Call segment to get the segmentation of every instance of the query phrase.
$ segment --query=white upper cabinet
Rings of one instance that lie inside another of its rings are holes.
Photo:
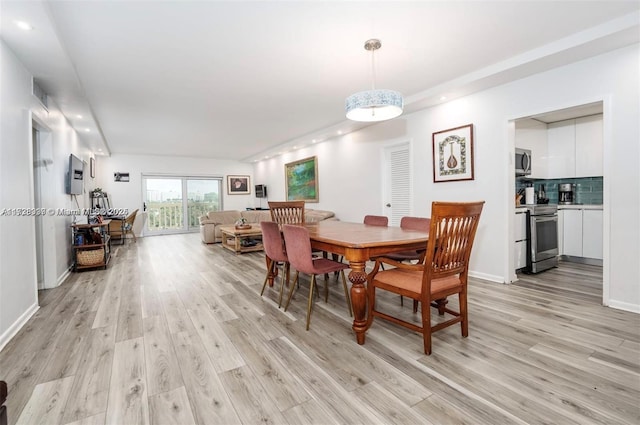
[[[547,126],[545,123],[531,119],[524,119],[516,121],[515,136],[515,147],[531,150],[532,162],[531,178],[546,178],[548,173],[547,168]]]
[[[575,149],[575,119],[562,121],[549,124],[547,133],[548,145],[548,171],[547,178],[560,178],[575,177],[576,162]]]
[[[602,114],[589,116],[552,123],[548,124],[547,134],[548,168],[547,178],[595,177],[603,175],[603,133]]]
[[[602,115],[595,115],[575,119],[576,167],[576,177],[590,177],[603,175],[603,122]]]

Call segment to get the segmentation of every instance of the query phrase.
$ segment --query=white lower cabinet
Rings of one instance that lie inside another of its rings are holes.
[[[527,215],[526,212],[516,212],[515,227],[515,269],[518,270],[527,267],[527,246],[526,223],[526,219]]]
[[[576,257],[581,257],[601,260],[603,257],[602,253],[603,249],[603,214],[602,210],[583,209],[564,209],[559,211],[559,222],[562,223],[559,227],[562,234],[558,236],[563,240],[559,244],[559,251],[561,255]]]
[[[564,215],[563,224],[563,250],[562,254],[572,256],[579,257],[583,256],[582,244],[583,238],[582,210],[568,210],[563,211]]]
[[[601,210],[583,210],[583,257],[598,259],[603,259],[603,214]]]

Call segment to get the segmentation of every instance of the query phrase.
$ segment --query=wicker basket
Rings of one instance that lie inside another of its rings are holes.
[[[81,250],[77,252],[77,261],[78,265],[83,266],[91,266],[100,264],[104,262],[104,248],[101,248],[95,249],[89,249]]]

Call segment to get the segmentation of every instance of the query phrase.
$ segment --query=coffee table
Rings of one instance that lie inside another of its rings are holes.
[[[243,241],[251,240],[255,240],[255,238],[262,236],[261,230],[258,225],[253,225],[248,229],[236,229],[234,225],[227,226],[221,226],[220,230],[222,234],[222,247],[226,248],[238,254],[263,250],[263,245],[261,241],[256,243],[255,245],[243,245]]]

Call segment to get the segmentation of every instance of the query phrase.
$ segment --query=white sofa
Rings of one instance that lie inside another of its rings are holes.
[[[202,242],[208,244],[222,242],[222,235],[220,230],[220,226],[227,225],[232,225],[241,218],[245,218],[248,224],[257,225],[262,221],[271,221],[270,210],[249,210],[245,211],[233,210],[227,210],[225,211],[211,211],[199,218],[200,224],[200,231]],[[305,222],[316,222],[328,219],[335,219],[335,214],[331,211],[318,210],[305,208]]]

